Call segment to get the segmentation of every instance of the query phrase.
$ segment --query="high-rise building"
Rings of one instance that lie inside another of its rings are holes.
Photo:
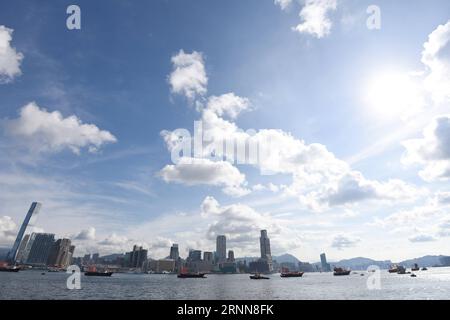
[[[30,238],[30,234],[26,234],[22,240],[19,247],[16,257],[16,262],[21,263],[26,261],[25,252],[26,252],[26,248]]]
[[[218,235],[216,241],[216,252],[217,258],[219,263],[226,261],[226,236],[224,235]]]
[[[69,267],[75,247],[71,245],[71,239],[58,239],[53,245],[48,258],[47,263],[48,265],[61,267],[64,268]]]
[[[229,250],[228,253],[228,260],[229,262],[233,262],[235,261],[234,252],[233,250]]]
[[[175,261],[177,261],[179,257],[179,251],[178,244],[173,244],[170,249],[170,253],[169,258]]]
[[[43,233],[34,233],[30,236],[34,238],[29,255],[28,254],[27,264],[42,265],[46,265],[51,250],[55,241],[54,238],[55,234]]]
[[[82,260],[82,263],[85,265],[87,265],[91,263],[91,254],[85,254]]]
[[[329,263],[327,263],[327,261],[325,253],[321,253],[323,254],[320,254],[321,266],[323,272],[329,272],[331,271],[331,267]]]
[[[95,264],[99,262],[99,253],[94,253],[92,256],[93,263]]]
[[[202,261],[201,256],[202,251],[200,250],[194,250],[192,249],[189,251],[188,260],[192,262]]]
[[[143,264],[147,259],[148,250],[143,249],[143,247],[141,246],[134,245],[133,250],[133,251],[126,253],[126,259],[128,260],[127,265],[128,267],[133,268],[142,268]]]
[[[214,253],[205,251],[203,254],[203,260],[208,263],[212,264],[214,259],[213,258],[213,254]]]
[[[261,230],[260,243],[260,247],[261,257],[262,259],[266,259],[271,258],[270,239],[268,238],[267,231],[265,230]]]
[[[15,257],[16,259],[17,252],[22,241],[22,239],[31,220],[36,218],[33,218],[37,215],[41,207],[41,204],[37,202],[33,202],[20,228],[13,246],[11,250],[8,254],[7,259],[9,261],[15,262]]]
[[[271,273],[273,270],[272,257],[271,255],[270,240],[267,233],[267,230],[261,230],[260,242],[261,260],[262,262],[267,264],[267,268]]]

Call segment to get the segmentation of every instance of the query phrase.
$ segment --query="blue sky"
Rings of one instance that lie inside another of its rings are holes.
[[[9,245],[31,201],[42,201],[43,207],[36,228],[76,239],[77,254],[98,251],[105,253],[125,251],[135,243],[145,244],[153,257],[164,257],[171,243],[178,242],[182,249],[213,250],[216,233],[225,233],[237,255],[258,254],[258,229],[268,228],[275,253],[290,252],[302,260],[315,261],[324,250],[331,259],[364,256],[397,260],[427,254],[450,254],[448,221],[450,154],[445,143],[450,140],[449,115],[450,9],[449,1],[376,1],[326,0],[286,1],[287,8],[271,0],[223,1],[76,1],[81,10],[81,30],[66,29],[68,1],[0,1],[0,41],[8,50],[0,54],[0,150],[0,201],[0,245]],[[283,154],[280,163],[273,167],[275,175],[262,175],[258,166],[203,160],[187,166],[175,165],[161,133],[183,128],[193,133],[195,121],[209,116],[212,132],[223,134],[217,123],[257,131],[259,137],[278,136],[278,145],[270,152]],[[374,4],[381,9],[381,30],[368,30],[366,7]],[[176,57],[188,63],[178,65],[184,76],[176,90]],[[217,102],[224,114],[213,110],[210,103],[212,96],[221,98]],[[240,113],[231,117],[228,110],[239,106]],[[194,92],[193,96],[186,96],[186,87]],[[293,30],[298,25],[303,32]]]

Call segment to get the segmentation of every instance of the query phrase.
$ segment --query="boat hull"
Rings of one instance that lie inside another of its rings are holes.
[[[89,276],[106,277],[111,277],[113,273],[114,272],[85,272],[85,276]]]
[[[334,272],[333,275],[336,276],[346,276],[350,275],[351,271],[343,271],[341,272]]]
[[[270,278],[262,276],[250,276],[250,279],[255,280],[269,280]]]
[[[302,277],[304,273],[300,272],[298,273],[284,273],[280,274],[280,277],[285,278],[289,278]]]
[[[200,273],[198,274],[180,274],[179,273],[178,278],[206,278],[205,275],[206,274]]]
[[[21,270],[18,268],[0,268],[0,272],[18,272]]]

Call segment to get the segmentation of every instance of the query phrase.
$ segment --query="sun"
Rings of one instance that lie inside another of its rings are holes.
[[[386,72],[375,75],[371,78],[368,84],[365,95],[366,104],[370,107],[372,113],[384,119],[402,119],[407,118],[419,112],[423,105],[423,99],[420,93],[420,88],[415,77],[407,73],[393,72]]]

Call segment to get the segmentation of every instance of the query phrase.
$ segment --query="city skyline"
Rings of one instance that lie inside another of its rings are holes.
[[[178,255],[187,256],[189,249],[217,251],[217,236],[224,235],[235,256],[259,256],[262,246],[260,230],[269,230],[271,255],[291,253],[303,261],[317,261],[323,251],[331,261],[360,256],[397,261],[429,254],[450,254],[449,186],[450,75],[450,4],[445,0],[415,1],[405,17],[405,8],[380,0],[381,27],[374,30],[367,27],[367,7],[373,3],[350,1],[319,1],[320,16],[308,16],[309,5],[293,1],[258,0],[221,2],[199,1],[192,3],[157,1],[130,6],[118,1],[109,2],[105,14],[94,18],[88,13],[103,11],[104,4],[78,1],[83,17],[80,30],[66,29],[67,3],[35,2],[14,1],[0,12],[0,62],[0,191],[0,247],[20,248],[16,240],[29,203],[36,200],[45,204],[30,232],[55,234],[56,239],[71,239],[77,254],[128,252],[135,244],[157,257],[165,257],[172,244],[179,244]],[[270,140],[269,156],[259,163],[226,158],[231,150],[216,147],[230,137],[239,142],[252,138],[265,147]],[[172,154],[180,145],[177,129],[184,129],[192,138],[192,152],[175,162]],[[199,121],[206,138],[198,150],[195,136]],[[229,252],[220,250],[224,260]]]

